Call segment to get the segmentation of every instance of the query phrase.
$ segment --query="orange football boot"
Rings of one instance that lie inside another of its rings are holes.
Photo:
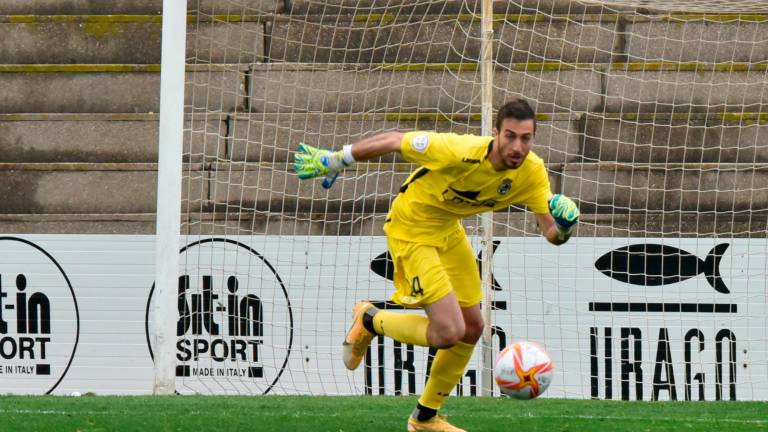
[[[375,334],[365,328],[363,322],[363,318],[367,310],[375,307],[370,302],[364,301],[357,304],[353,310],[353,315],[352,324],[346,335],[343,345],[343,361],[348,370],[355,370],[359,365],[363,359],[370,344]]]

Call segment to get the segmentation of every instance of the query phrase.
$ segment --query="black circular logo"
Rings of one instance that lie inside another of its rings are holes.
[[[275,385],[286,368],[293,344],[293,314],[286,287],[276,270],[264,256],[245,244],[227,238],[209,238],[193,242],[181,249],[180,272],[177,302],[178,315],[175,351],[177,393],[268,394]],[[153,286],[147,302],[145,330],[151,356],[154,341]]]
[[[75,355],[79,339],[79,311],[74,291],[69,279],[57,261],[41,247],[25,239],[3,236],[0,243],[0,393],[27,394],[49,394],[55,390],[69,370]]]

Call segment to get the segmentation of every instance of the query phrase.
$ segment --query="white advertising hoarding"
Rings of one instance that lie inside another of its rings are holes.
[[[707,399],[768,400],[768,292],[766,279],[768,242],[763,239],[685,239],[575,238],[559,248],[548,244],[542,238],[496,238],[493,311],[494,352],[518,338],[542,342],[554,359],[556,376],[545,396],[610,399]],[[228,394],[419,394],[429,362],[428,349],[399,345],[388,339],[375,340],[364,366],[352,373],[344,369],[339,349],[355,302],[365,299],[385,304],[392,289],[378,260],[387,247],[384,237],[241,236],[224,238],[191,236],[182,240],[176,351],[177,390],[181,393]],[[149,394],[152,388],[154,236],[80,235],[0,236],[0,392],[23,394],[66,394],[73,391],[103,394]],[[456,393],[479,394],[479,347]]]

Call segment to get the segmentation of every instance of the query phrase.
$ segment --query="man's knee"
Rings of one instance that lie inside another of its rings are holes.
[[[439,349],[446,349],[451,347],[464,338],[466,330],[465,322],[461,321],[446,323],[439,325],[430,325],[429,340],[430,345]]]
[[[461,340],[466,343],[475,344],[481,337],[483,333],[484,327],[484,323],[481,317],[479,320],[475,320],[465,323],[465,334]]]

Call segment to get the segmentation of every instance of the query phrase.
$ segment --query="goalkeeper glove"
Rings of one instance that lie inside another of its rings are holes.
[[[560,194],[556,194],[549,200],[549,209],[550,213],[554,218],[557,228],[561,235],[561,239],[570,234],[577,223],[580,215],[580,211],[574,202],[569,198]]]
[[[302,180],[323,176],[324,178],[322,185],[326,189],[331,187],[337,178],[340,171],[356,162],[351,152],[351,145],[345,145],[343,150],[334,152],[315,148],[300,142],[297,152],[294,157],[294,164],[293,168]]]

